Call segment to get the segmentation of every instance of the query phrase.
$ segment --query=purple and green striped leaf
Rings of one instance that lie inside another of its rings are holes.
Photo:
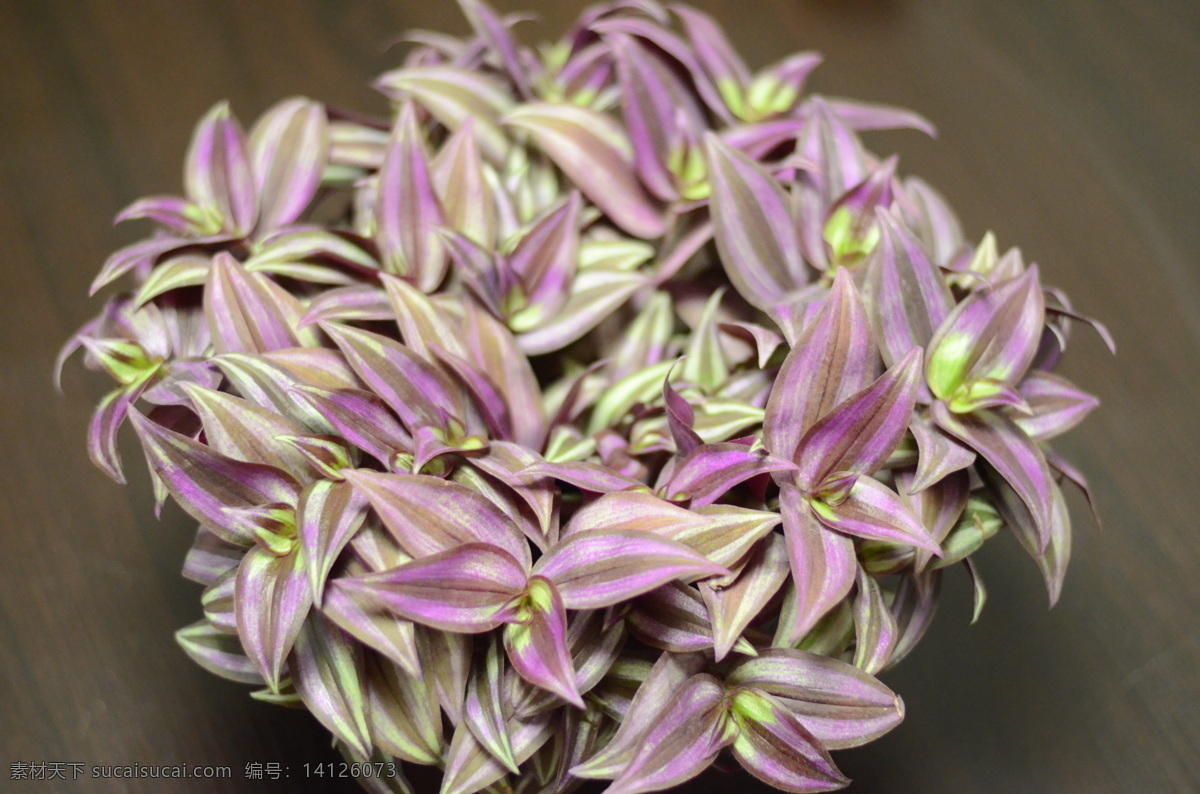
[[[211,359],[219,373],[225,377],[238,395],[261,407],[287,418],[305,428],[307,432],[322,433],[332,432],[333,428],[320,414],[305,402],[292,396],[289,391],[304,384],[296,374],[273,359],[265,356],[241,354],[224,354]],[[331,382],[323,384],[323,388],[338,388],[336,374],[331,372],[326,379]]]
[[[648,283],[647,277],[637,272],[597,266],[581,270],[572,282],[567,300],[560,311],[537,328],[519,334],[516,339],[520,349],[529,357],[557,351],[578,340],[618,309],[640,288]]]
[[[116,482],[120,484],[126,484],[121,457],[117,444],[117,434],[142,389],[138,386],[133,388],[127,387],[114,390],[105,396],[93,414],[89,424],[87,445],[90,460]]]
[[[579,262],[579,216],[581,209],[581,201],[578,192],[573,192],[542,215],[522,237],[508,258],[508,265],[519,279],[525,303],[507,319],[509,327],[517,333],[535,329],[560,313],[567,302]]]
[[[637,532],[651,533],[674,539],[679,535],[702,528],[707,524],[704,518],[649,493],[628,491],[606,494],[583,506],[576,511],[563,532],[564,538],[576,535],[604,531]]]
[[[967,415],[954,414],[940,401],[932,406],[932,417],[940,428],[974,450],[991,465],[1018,495],[1028,509],[1039,538],[1039,548],[1045,548],[1050,536],[1053,481],[1044,456],[1040,448],[1011,420],[991,411],[983,411]]]
[[[722,287],[710,296],[693,328],[684,352],[684,357],[680,374],[683,380],[697,386],[706,392],[716,391],[729,377],[731,368],[727,358],[719,331],[719,320],[722,315],[721,304],[725,291]]]
[[[512,711],[511,704],[505,701],[502,691],[505,665],[505,655],[498,637],[493,636],[482,650],[476,653],[467,685],[463,707],[463,722],[480,744],[484,747],[513,774],[519,773],[507,727],[507,720]]]
[[[140,306],[145,305],[154,298],[178,289],[203,285],[207,281],[212,260],[208,255],[183,253],[167,258],[153,269],[139,287],[135,299],[136,304]]]
[[[710,15],[684,5],[674,5],[671,10],[679,17],[690,44],[695,53],[697,62],[709,77],[728,110],[741,119],[746,112],[744,90],[751,80],[751,74],[743,60],[727,39],[722,28]]]
[[[190,658],[204,669],[222,678],[240,683],[262,686],[264,681],[259,668],[245,653],[237,636],[212,626],[205,618],[175,632],[175,640]]]
[[[978,620],[987,600],[987,590],[981,574],[973,560],[969,557],[965,557],[962,562],[971,580],[973,589],[973,612],[970,624],[974,625]]]
[[[324,322],[392,320],[394,316],[392,307],[384,290],[373,284],[364,284],[336,288],[325,291],[313,297],[308,306],[307,312],[301,319],[299,325],[303,327]]]
[[[275,503],[294,504],[299,494],[299,488],[293,479],[279,470],[266,465],[242,462],[224,456],[185,436],[161,426],[137,411],[132,411],[129,416],[152,469],[183,509],[194,518],[214,530],[222,540],[246,547],[254,542],[254,538],[239,530],[229,518],[228,510]]]
[[[395,453],[411,451],[413,441],[384,403],[372,392],[353,389],[328,390],[309,386],[299,386],[292,392],[298,400],[307,404],[333,428],[340,436],[386,465],[390,463]]]
[[[860,566],[856,577],[857,591],[853,606],[856,643],[854,658],[854,665],[870,674],[876,673],[885,666],[898,638],[898,632],[895,620],[889,609],[879,582]]]
[[[182,577],[207,587],[213,584],[216,580],[237,567],[246,552],[244,547],[230,544],[220,538],[211,530],[201,525],[197,530],[195,538],[186,555],[182,571]]]
[[[747,688],[734,691],[730,716],[736,736],[732,744],[732,753],[742,766],[755,777],[776,788],[792,792],[809,792],[830,791],[842,788],[850,782],[837,768],[826,750],[805,726],[799,717],[794,714],[779,700],[764,692]]]
[[[703,668],[704,659],[701,654],[662,653],[637,689],[630,703],[624,719],[620,721],[616,733],[607,745],[584,763],[570,769],[573,775],[584,778],[612,779],[618,776],[642,747],[641,740],[683,685]]]
[[[1044,299],[1036,266],[1031,266],[1024,274],[968,295],[943,322],[930,342],[926,365],[926,377],[933,395],[939,399],[953,401],[962,389],[969,389],[974,383],[985,379],[1007,386],[1014,386],[1025,373],[1037,350],[1044,323]]]
[[[814,52],[799,52],[784,58],[778,62],[762,69],[746,88],[746,110],[743,117],[749,121],[756,121],[787,114],[794,109],[809,74],[822,63],[824,57]]]
[[[191,236],[204,233],[207,222],[211,220],[197,204],[183,197],[171,195],[153,195],[136,200],[118,213],[113,222],[117,224],[136,219],[148,219],[177,233],[187,236]]]
[[[487,250],[493,249],[498,241],[499,223],[496,197],[489,183],[475,133],[475,119],[468,119],[444,144],[433,164],[433,180],[441,200],[448,225],[466,238]]]
[[[237,624],[235,610],[235,589],[237,574],[237,570],[231,569],[222,574],[204,590],[201,596],[201,604],[205,617],[212,626],[226,632],[237,634]]]
[[[673,653],[688,653],[710,650],[714,645],[712,620],[702,597],[696,588],[679,582],[671,582],[637,599],[624,619],[632,636],[648,646]]]
[[[277,556],[257,547],[248,552],[238,568],[234,591],[235,611],[238,635],[247,654],[254,661],[271,691],[278,692],[284,663],[309,613],[313,598],[313,593],[302,556],[297,550],[283,556]]]
[[[530,465],[536,463],[539,458],[530,448],[517,444],[505,442],[491,442],[487,454],[472,459],[472,465],[507,486],[527,505],[538,527],[543,538],[557,535],[557,517],[555,503],[557,492],[551,485],[544,483],[531,485],[520,481],[518,474]]]
[[[385,274],[380,277],[390,302],[405,345],[431,364],[435,360],[431,348],[436,347],[458,356],[464,355],[465,350],[461,342],[461,331],[456,320],[450,316],[421,291],[402,279]]]
[[[788,200],[777,180],[744,154],[724,143],[712,133],[705,136],[705,147],[712,190],[710,203],[718,252],[726,273],[739,295],[758,308],[768,310],[807,282],[806,266],[802,257]]]
[[[821,745],[829,749],[840,749],[859,746],[882,736],[900,723],[904,715],[903,703],[898,696],[874,677],[847,663],[824,655],[786,648],[769,648],[761,651],[758,657],[740,662],[727,676],[727,685],[747,687],[772,695],[785,705]]]
[[[471,635],[457,634],[415,626],[415,634],[423,670],[433,682],[439,703],[452,724],[460,725],[466,686],[471,665],[473,641]]]
[[[297,536],[304,553],[306,567],[315,601],[320,606],[326,578],[344,547],[362,525],[367,513],[367,499],[348,483],[320,480],[309,485],[301,495],[297,509]]]
[[[718,588],[705,583],[700,583],[699,588],[707,606],[712,624],[715,660],[719,663],[728,654],[744,631],[782,587],[790,572],[790,564],[785,540],[782,536],[773,535],[757,546],[749,560],[730,585]]]
[[[723,120],[732,122],[733,118],[721,95],[713,84],[696,53],[688,43],[669,29],[665,10],[659,4],[637,2],[632,6],[642,14],[612,14],[589,24],[591,30],[604,36],[616,33],[625,33],[645,40],[677,62],[690,77],[697,93],[713,113]]]
[[[503,164],[510,148],[509,140],[500,125],[500,119],[514,107],[514,101],[501,81],[481,71],[451,66],[431,65],[404,68],[383,74],[376,83],[376,87],[394,99],[412,98],[451,131],[457,131],[471,120],[483,154],[492,163],[498,166]]]
[[[484,0],[459,0],[459,6],[475,32],[476,37],[495,53],[503,67],[503,69],[517,96],[522,99],[528,99],[532,96],[531,75],[528,74],[527,63],[523,58],[518,43],[513,37],[509,28],[512,18],[501,18]]]
[[[898,494],[920,520],[933,541],[942,544],[958,523],[968,502],[970,486],[970,477],[966,471],[953,472],[933,485],[918,491],[913,486],[915,476],[910,468],[895,472],[895,483]],[[927,550],[917,550],[914,561],[917,571],[922,570],[933,558]]]
[[[325,109],[317,103],[298,96],[278,103],[264,113],[251,131],[249,145],[251,166],[257,188],[259,203],[258,230],[270,230],[285,226],[297,220],[309,205],[320,186],[322,174],[329,157],[330,137]]]
[[[954,304],[948,287],[918,239],[893,212],[881,211],[875,216],[882,233],[878,247],[873,254],[867,272],[865,292],[872,306],[872,322],[884,361],[889,366],[900,360],[914,347],[925,348],[950,312]],[[928,388],[922,381],[921,389],[927,396]]]
[[[289,668],[297,691],[307,707],[332,734],[362,757],[370,756],[372,744],[365,693],[364,652],[356,642],[322,615],[314,613],[305,623],[296,640],[289,662]]]
[[[529,683],[553,693],[580,709],[584,708],[576,680],[574,667],[567,641],[567,620],[563,598],[550,580],[540,576],[535,576],[530,579],[513,618],[504,628],[504,646],[514,670]]]
[[[913,129],[924,133],[935,138],[938,132],[935,127],[928,119],[913,111],[904,108],[843,98],[826,97],[825,102],[829,109],[847,126],[856,131],[903,129]]]
[[[339,324],[323,324],[322,328],[339,347],[356,373],[399,417],[410,430],[425,425],[442,426],[446,414],[462,418],[461,395],[443,372],[406,347],[381,335]]]
[[[523,590],[526,580],[525,568],[503,549],[483,543],[467,543],[446,551],[421,558],[387,571],[333,580],[329,586],[365,604],[386,608],[398,616],[439,630],[460,633],[482,633],[497,627],[512,618],[509,602]]]
[[[675,445],[675,449],[680,456],[686,458],[704,442],[694,430],[695,414],[693,407],[674,388],[669,381],[672,374],[668,373],[663,382],[663,403],[668,427]]]
[[[856,570],[854,546],[850,538],[825,528],[802,493],[794,485],[783,485],[780,494],[780,512],[791,565],[795,594],[793,609],[781,614],[774,645],[793,645],[801,640],[823,616],[848,595],[853,584]]]
[[[627,631],[624,620],[606,626],[605,611],[586,611],[573,614],[568,628],[567,641],[574,669],[575,683],[580,694],[585,695],[596,686],[616,662],[627,638]],[[527,696],[516,700],[514,708],[517,716],[526,717],[559,708],[563,700],[545,689],[526,687]]]
[[[691,93],[663,61],[628,34],[615,33],[605,36],[615,60],[625,119],[634,153],[639,177],[654,195],[665,202],[679,199],[676,176],[671,167],[672,159],[677,157],[684,132],[702,128],[704,116]]]
[[[641,741],[641,747],[627,766],[606,791],[610,794],[636,794],[670,788],[691,779],[710,765],[720,751],[733,740],[723,705],[725,692],[720,682],[711,675],[701,674],[690,678],[656,717]]]
[[[1068,431],[1080,423],[1099,403],[1097,398],[1080,390],[1069,381],[1061,376],[1046,372],[1032,371],[1019,385],[1017,390],[1030,410],[1030,415],[1022,415],[1014,412],[1011,418],[1033,441],[1041,442],[1049,440]]]
[[[229,238],[222,237],[196,241],[173,237],[154,237],[134,243],[121,249],[110,255],[91,284],[89,290],[89,295],[93,295],[122,276],[132,271],[146,271],[161,257],[174,250],[199,243],[224,241]]]
[[[297,436],[305,434],[304,428],[276,413],[234,396],[199,386],[185,384],[183,388],[203,424],[206,441],[214,451],[235,459],[268,465],[286,472],[299,481],[311,480],[316,472],[303,454],[292,445],[280,440],[279,436]]]
[[[424,292],[432,292],[443,280],[447,265],[446,251],[436,230],[445,224],[444,211],[432,181],[429,157],[414,105],[406,102],[397,120],[379,175],[374,211],[376,234],[384,270],[398,275],[412,282]]]
[[[416,642],[416,629],[411,621],[398,619],[387,609],[355,597],[337,588],[329,587],[323,592],[320,608],[323,614],[344,631],[361,643],[396,663],[410,676],[422,675],[422,665]]]
[[[754,546],[780,524],[781,518],[778,512],[728,505],[709,505],[693,508],[692,512],[704,518],[702,525],[674,534],[673,539],[688,545],[714,563],[731,568],[745,557]]]
[[[228,253],[220,252],[213,258],[204,291],[204,308],[216,353],[261,353],[299,346],[299,341],[276,296],[268,287],[263,276],[250,273]]]
[[[536,563],[533,572],[554,582],[567,609],[592,609],[616,604],[647,592],[676,579],[726,575],[728,570],[711,562],[687,546],[646,532],[598,530],[573,534]]]
[[[805,172],[805,179],[810,180],[817,197],[819,207],[823,210],[831,206],[843,194],[866,177],[868,172],[868,161],[858,137],[850,126],[844,123],[827,101],[820,97],[814,97],[801,108],[807,112],[807,117],[796,141],[796,154],[816,167]],[[818,212],[812,219],[820,223],[823,213]]]
[[[594,753],[596,748],[603,745],[612,735],[611,726],[597,710],[582,711],[564,709],[558,712],[561,716],[560,727],[556,731],[555,751],[552,764],[547,764],[551,773],[544,778],[552,786],[547,791],[553,794],[567,794],[579,787],[579,781],[568,771]]]
[[[976,453],[939,428],[928,416],[919,413],[912,416],[909,426],[918,447],[918,467],[916,473],[908,487],[908,493],[915,493],[928,488],[956,472],[967,469],[975,462]]]
[[[992,493],[996,496],[996,505],[1006,525],[1011,528],[1023,547],[1036,562],[1046,584],[1051,608],[1058,602],[1070,558],[1072,534],[1071,521],[1061,489],[1052,481],[1050,481],[1048,525],[1045,532],[1037,523],[1027,505],[1003,475],[989,467],[982,467],[981,474]]]
[[[764,441],[771,453],[778,457],[795,459],[803,434],[836,406],[868,386],[874,378],[877,357],[867,313],[851,277],[845,269],[839,269],[831,291],[823,307],[812,322],[808,324],[785,360],[772,388],[764,419]]]
[[[458,484],[427,475],[385,474],[363,470],[346,471],[346,480],[366,497],[387,528],[406,551],[418,558],[453,549],[465,543],[486,543],[500,548],[526,569],[531,564],[528,543],[508,515],[482,494]]]
[[[341,471],[356,467],[359,457],[356,450],[349,446],[339,437],[332,435],[284,435],[277,438],[301,454],[306,462],[321,478],[339,482],[345,479]]]
[[[796,452],[799,463],[797,479],[803,488],[814,489],[835,472],[847,472],[868,475],[880,469],[890,456],[906,432],[916,402],[922,350],[914,347],[898,362],[867,388],[841,402],[813,425],[800,440]]]
[[[252,167],[245,134],[237,119],[232,116],[227,102],[222,101],[212,107],[197,126],[187,153],[184,176],[187,195],[207,217],[205,232],[225,231],[237,235],[246,235],[254,226],[259,212]]]
[[[505,777],[508,769],[488,751],[465,725],[460,725],[455,732],[445,756],[445,771],[440,794],[473,794],[484,789]],[[508,721],[507,730],[512,742],[514,757],[518,765],[524,764],[551,738],[556,723],[552,718],[552,714],[548,713],[525,720],[512,718]]]
[[[891,605],[891,610],[894,615],[899,634],[887,666],[894,666],[907,656],[923,636],[931,623],[938,605],[941,583],[941,570],[928,569],[922,573],[905,575],[901,579]]]
[[[829,528],[847,535],[872,540],[894,541],[930,551],[936,556],[942,556],[938,545],[928,534],[921,520],[910,510],[893,490],[869,477],[859,477],[842,500],[835,503],[816,499],[810,500],[810,506],[820,522]]]
[[[365,692],[372,744],[388,755],[416,764],[436,764],[440,759],[443,747],[441,719],[433,689],[422,677],[409,674],[389,661],[375,654],[368,654],[365,668]]]
[[[464,307],[466,316],[464,345],[466,349],[465,357],[494,384],[503,398],[512,427],[512,440],[523,447],[536,450],[541,448],[547,427],[540,386],[529,359],[522,352],[517,340],[506,326],[473,302],[468,301]]]
[[[626,134],[612,118],[596,111],[576,106],[529,103],[511,112],[505,118],[506,124],[528,134],[539,148],[570,178],[573,183],[622,230],[640,239],[654,239],[664,235],[665,225],[662,210],[639,182],[635,169],[632,147]]]
[[[523,469],[518,476],[519,480],[531,483],[552,479],[561,481],[588,492],[602,494],[635,490],[648,491],[644,483],[637,479],[618,473],[603,465],[589,462],[580,461],[555,463],[541,462]]]

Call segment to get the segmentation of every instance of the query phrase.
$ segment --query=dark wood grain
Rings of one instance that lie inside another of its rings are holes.
[[[1094,418],[1060,445],[1090,476],[1106,526],[1099,532],[1076,499],[1076,547],[1062,602],[1049,613],[1037,571],[1014,542],[1001,538],[980,556],[992,597],[979,625],[970,628],[966,583],[952,576],[938,622],[920,649],[886,679],[907,701],[907,721],[884,740],[837,757],[859,792],[1156,792],[1200,789],[1200,411],[1200,6],[1188,1],[925,2],[893,0],[712,0],[698,4],[726,21],[735,43],[759,65],[802,47],[826,52],[816,89],[913,107],[939,125],[936,142],[908,132],[871,135],[876,151],[900,151],[903,171],[922,175],[952,199],[972,237],[993,228],[1004,246],[1017,244],[1085,311],[1107,321],[1121,345],[1116,359],[1082,331],[1074,337],[1065,373],[1104,400]],[[171,632],[199,617],[198,590],[177,574],[190,538],[189,522],[175,509],[154,520],[146,475],[131,464],[131,487],[119,489],[88,463],[83,442],[87,419],[103,385],[69,365],[61,398],[50,387],[51,360],[64,338],[98,308],[86,298],[87,285],[107,253],[141,231],[110,227],[109,218],[134,197],[178,190],[182,156],[193,123],[216,99],[229,98],[241,118],[251,118],[281,96],[300,93],[354,109],[383,110],[367,82],[399,59],[386,45],[408,26],[465,31],[452,2],[219,2],[10,0],[0,4],[0,470],[0,787],[5,791],[354,791],[301,777],[302,763],[336,760],[324,732],[305,714],[263,705],[194,666],[175,646]],[[231,764],[234,781],[172,786],[151,782],[20,783],[8,780],[10,762]],[[530,7],[545,17],[528,35],[559,30],[578,3],[504,1],[502,10]],[[281,762],[293,771],[285,786],[243,780],[246,762]],[[753,784],[714,772],[688,791],[759,791]],[[126,460],[141,458],[126,438]]]

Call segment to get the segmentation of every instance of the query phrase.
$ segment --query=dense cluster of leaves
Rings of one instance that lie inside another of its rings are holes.
[[[1078,423],[1097,402],[1054,373],[1076,312],[1015,249],[1001,255],[991,235],[972,246],[940,195],[862,148],[859,130],[929,125],[907,111],[801,93],[819,58],[806,52],[752,74],[710,18],[689,8],[619,0],[588,9],[561,40],[532,51],[481,0],[460,0],[474,31],[466,40],[419,32],[404,65],[377,82],[394,107],[393,121],[362,120],[298,97],[271,107],[247,134],[223,103],[200,121],[187,156],[184,195],[143,198],[118,216],[153,220],[155,234],[112,255],[95,282],[95,290],[128,275],[134,282],[67,344],[118,381],[94,415],[88,444],[96,465],[123,482],[116,432],[128,420],[140,438],[161,507],[169,494],[200,525],[183,574],[203,585],[204,619],[178,632],[179,643],[205,669],[258,687],[255,698],[308,707],[351,757],[441,766],[445,792],[567,792],[587,779],[612,779],[611,794],[662,790],[700,773],[726,748],[752,774],[785,791],[831,790],[846,784],[828,752],[875,739],[902,720],[901,700],[873,676],[907,655],[932,620],[943,570],[961,562],[984,597],[972,555],[1004,525],[1017,535],[1058,597],[1072,533],[1059,484],[1084,478],[1045,443]],[[363,781],[381,790],[405,790],[399,778]]]

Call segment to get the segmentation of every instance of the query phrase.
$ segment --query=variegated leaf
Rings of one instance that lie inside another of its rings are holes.
[[[413,676],[376,654],[369,654],[365,668],[365,691],[372,744],[387,754],[415,764],[436,764],[440,759],[442,751],[442,725],[433,689],[421,676]]]
[[[854,546],[849,538],[825,528],[797,488],[788,484],[780,489],[780,509],[796,593],[794,611],[781,615],[774,645],[792,645],[800,641],[823,615],[850,593],[856,571]]]
[[[520,565],[527,568],[531,562],[528,543],[509,517],[484,495],[458,484],[427,475],[383,474],[364,470],[346,471],[346,480],[365,496],[390,532],[409,553],[418,558],[453,549],[465,543],[487,543],[502,549]]]
[[[736,728],[736,738],[732,744],[732,754],[744,768],[757,778],[783,791],[802,792],[832,791],[843,787],[850,782],[837,768],[827,752],[804,725],[800,718],[794,714],[780,701],[767,693],[751,689],[742,689],[735,692],[732,700],[731,719]]]
[[[213,258],[205,287],[204,307],[216,353],[260,353],[297,346],[299,342],[282,306],[267,285],[263,276],[250,273],[228,253],[220,252]]]
[[[517,774],[518,770],[510,738],[507,731],[507,720],[512,714],[511,704],[505,701],[502,694],[505,662],[504,652],[498,637],[494,636],[486,641],[486,646],[476,654],[468,680],[463,707],[463,723],[486,749],[512,773]]]
[[[547,154],[596,206],[624,231],[640,239],[652,239],[662,236],[665,230],[662,210],[643,188],[636,175],[631,144],[622,129],[608,116],[589,109],[567,105],[529,103],[506,115],[505,123],[529,134],[540,149]]]
[[[526,681],[555,694],[578,708],[585,708],[578,690],[573,663],[567,642],[567,620],[563,599],[552,582],[544,577],[536,576],[531,578],[514,618],[504,629],[504,646],[513,667]]]
[[[237,461],[215,452],[208,447],[158,424],[136,411],[131,411],[130,417],[152,468],[183,509],[196,519],[212,529],[224,540],[239,545],[250,545],[254,540],[231,523],[227,510],[277,503],[294,504],[300,489],[291,477],[270,466]]]
[[[370,756],[372,746],[365,693],[364,653],[357,643],[319,613],[313,613],[297,637],[289,662],[289,668],[297,691],[307,707],[332,734],[362,757]]]
[[[897,695],[875,678],[852,665],[826,655],[784,648],[772,648],[761,651],[758,657],[740,662],[726,677],[730,686],[742,686],[768,693],[783,702],[817,740],[829,750],[859,746],[875,739],[897,726],[904,717],[903,703]]]
[[[820,419],[845,400],[868,386],[874,380],[876,356],[867,314],[850,275],[843,269],[838,272],[833,288],[816,318],[809,324],[784,361],[771,392],[764,420],[764,442],[774,456],[794,459],[802,436]]]
[[[524,589],[526,578],[525,569],[511,555],[497,547],[482,543],[467,543],[447,551],[421,558],[387,571],[332,580],[329,586],[366,604],[385,608],[406,619],[444,631],[462,633],[482,633],[497,627],[513,617],[508,603]]]
[[[257,547],[248,552],[238,568],[234,593],[237,630],[247,654],[256,664],[272,691],[278,691],[283,665],[309,613],[313,595],[302,556],[297,549],[280,557]]]
[[[755,549],[750,559],[737,576],[728,586],[718,588],[702,582],[699,587],[707,605],[713,629],[715,659],[718,663],[727,655],[743,632],[782,587],[790,572],[786,542],[782,536],[772,535]]]
[[[726,569],[709,561],[683,544],[643,532],[602,530],[575,534],[564,540],[535,565],[534,573],[551,580],[561,593],[565,606],[570,609],[592,609],[618,603],[647,592],[675,579],[727,574]]]

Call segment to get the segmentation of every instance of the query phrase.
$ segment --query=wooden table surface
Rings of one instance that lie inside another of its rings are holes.
[[[955,204],[971,237],[993,228],[1003,246],[1018,244],[1083,310],[1107,321],[1121,347],[1115,359],[1083,331],[1074,336],[1064,374],[1100,395],[1103,407],[1059,446],[1090,476],[1106,526],[1099,532],[1075,499],[1076,545],[1062,601],[1049,613],[1038,572],[1011,538],[999,538],[980,557],[991,600],[974,628],[965,577],[951,576],[937,623],[919,650],[885,680],[907,700],[907,722],[881,741],[836,757],[860,792],[1167,792],[1200,790],[1200,175],[1200,6],[1192,0],[1061,0],[933,2],[914,0],[710,0],[697,3],[725,21],[736,45],[760,66],[798,48],[819,49],[828,57],[812,83],[821,91],[913,107],[938,124],[936,142],[913,132],[870,135],[875,151],[900,153],[902,171],[923,175]],[[466,32],[450,0],[343,2],[4,1],[0,10],[0,538],[0,791],[355,791],[302,776],[302,764],[336,760],[324,732],[307,714],[265,705],[193,665],[174,644],[172,631],[200,617],[199,589],[178,576],[192,524],[174,508],[155,521],[146,474],[132,465],[131,487],[120,489],[89,464],[83,447],[88,417],[105,384],[72,363],[60,398],[50,388],[51,361],[62,340],[98,308],[85,289],[107,253],[145,232],[109,224],[114,213],[137,196],[179,190],[182,157],[193,123],[217,99],[228,98],[242,119],[251,119],[279,97],[301,93],[341,106],[380,113],[386,105],[366,84],[400,57],[385,49],[394,34],[411,26]],[[235,778],[226,784],[133,782],[21,783],[7,779],[13,762],[231,765]],[[504,0],[503,11],[528,7],[544,16],[526,35],[557,32],[579,8],[573,2]],[[242,778],[247,762],[287,764],[293,779],[275,785]],[[760,791],[752,783],[720,775],[703,778],[686,791]],[[126,460],[141,460],[126,433]]]

